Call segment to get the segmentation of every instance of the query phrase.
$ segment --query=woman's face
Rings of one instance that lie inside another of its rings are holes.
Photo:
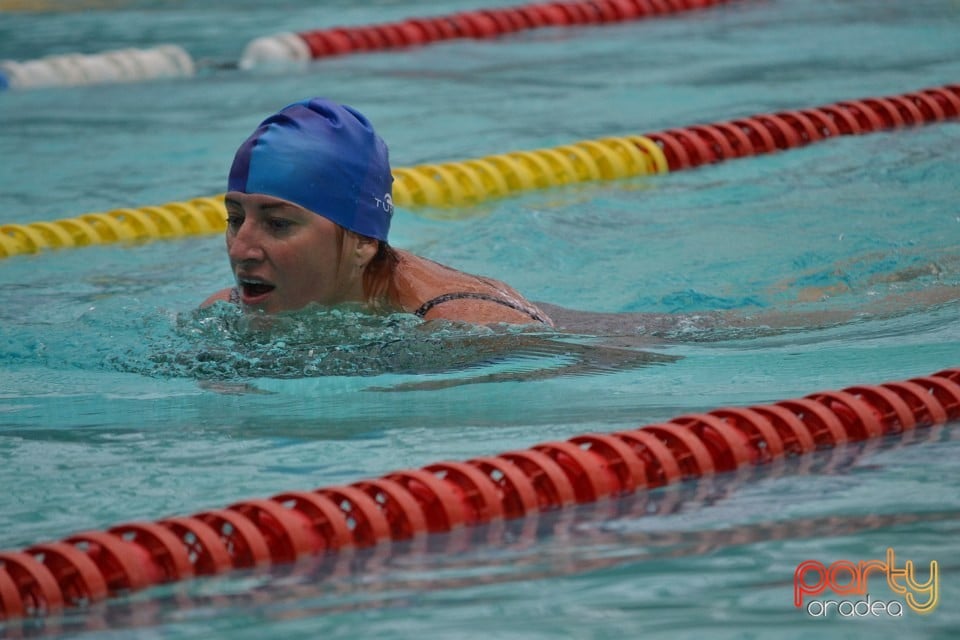
[[[364,264],[357,249],[360,239],[352,233],[338,233],[338,225],[325,218],[288,201],[265,195],[230,192],[225,195],[227,214],[226,246],[243,305],[269,313],[299,309],[312,302],[328,305],[363,300],[362,275]]]

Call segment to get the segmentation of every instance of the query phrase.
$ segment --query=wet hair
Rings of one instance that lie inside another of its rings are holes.
[[[363,288],[368,304],[376,308],[383,307],[383,301],[392,306],[397,298],[396,284],[393,277],[399,262],[399,257],[397,253],[387,242],[371,239],[378,243],[378,250],[366,267],[363,274]]]
[[[362,277],[363,292],[366,303],[374,309],[388,308],[394,305],[397,298],[396,286],[393,277],[399,263],[399,257],[396,251],[385,241],[351,232],[364,240],[377,243],[377,251],[365,268]],[[341,261],[344,243],[348,230],[336,224],[337,244],[337,260],[338,268]]]

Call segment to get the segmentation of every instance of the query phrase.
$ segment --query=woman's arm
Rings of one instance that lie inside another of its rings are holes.
[[[561,331],[605,337],[630,336],[642,336],[652,342],[668,339],[682,339],[686,331],[699,340],[707,339],[711,330],[738,329],[768,329],[778,333],[794,329],[813,329],[837,325],[868,318],[888,318],[902,315],[920,307],[930,307],[960,300],[960,286],[936,285],[919,290],[887,295],[857,309],[828,308],[798,311],[774,309],[707,311],[700,313],[663,314],[659,313],[603,313],[580,311],[538,302],[537,305],[553,318],[556,328]]]

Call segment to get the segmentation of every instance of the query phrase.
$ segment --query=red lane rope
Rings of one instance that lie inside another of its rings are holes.
[[[294,34],[306,44],[313,58],[352,53],[423,45],[444,40],[466,38],[490,38],[509,33],[547,27],[557,27],[620,22],[699,9],[728,2],[730,0],[581,0],[569,2],[553,2],[513,7],[470,11],[433,17],[415,18],[397,22],[365,26],[328,28],[298,32]]]
[[[895,96],[874,97],[800,110],[757,115],[726,122],[696,125],[647,134],[662,150],[669,170],[674,171],[746,156],[764,154],[799,147],[836,136],[863,134],[960,118],[960,85],[953,84]]]
[[[747,408],[721,408],[701,414],[679,416],[667,422],[608,434],[587,434],[488,457],[433,463],[420,469],[395,471],[375,480],[361,480],[350,485],[281,493],[268,499],[252,499],[190,516],[121,524],[104,531],[89,531],[17,551],[0,552],[0,620],[44,615],[140,590],[154,585],[255,566],[288,563],[302,557],[352,547],[363,547],[522,516],[578,503],[585,503],[747,466],[759,466],[788,455],[799,455],[841,444],[892,435],[960,419],[960,367],[904,381],[855,386]]]

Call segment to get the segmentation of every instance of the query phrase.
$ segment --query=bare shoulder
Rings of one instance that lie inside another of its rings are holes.
[[[540,322],[550,325],[550,318],[510,286],[498,280],[461,271],[405,251],[398,251],[400,261],[394,281],[398,306],[410,312],[415,312],[427,320],[441,319],[476,324],[530,324]]]
[[[538,313],[546,322],[542,322],[533,317],[530,313],[513,308],[495,300],[483,299],[462,298],[448,300],[431,308],[422,316],[426,320],[446,320],[480,325],[507,324],[519,325],[544,324],[551,326],[550,318],[539,309],[530,304],[530,310]]]
[[[208,307],[218,301],[224,301],[229,302],[232,289],[230,288],[225,288],[215,293],[210,296],[200,304],[200,308]]]

